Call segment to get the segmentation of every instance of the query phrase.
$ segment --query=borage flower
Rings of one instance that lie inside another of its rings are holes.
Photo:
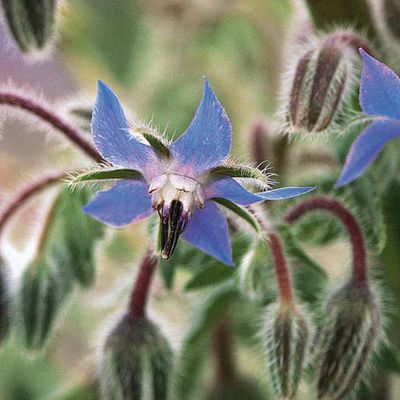
[[[259,170],[245,166],[232,166],[227,160],[231,146],[232,135],[230,121],[206,79],[204,86],[203,98],[193,120],[185,133],[172,143],[168,143],[151,130],[138,128],[131,129],[129,125],[116,95],[103,83],[99,81],[97,97],[92,119],[92,131],[96,147],[103,157],[114,167],[124,168],[85,173],[75,180],[80,181],[95,179],[120,179],[110,189],[99,191],[83,209],[88,214],[104,223],[114,227],[121,227],[141,220],[158,211],[161,221],[161,252],[163,257],[167,259],[172,255],[180,236],[192,245],[228,265],[232,265],[232,253],[226,217],[217,204],[218,201],[232,208],[238,208],[237,204],[244,206],[268,200],[277,200],[291,198],[314,190],[309,187],[290,187],[256,193],[248,192],[235,178],[256,182],[266,188],[266,177]]]
[[[372,117],[373,121],[358,137],[353,144],[349,152],[343,169],[341,175],[336,183],[336,187],[341,187],[351,182],[363,174],[368,167],[377,157],[387,142],[400,136],[400,78],[391,69],[368,54],[364,50],[360,49],[363,60],[363,64],[362,75],[360,85],[360,95],[359,99],[362,110],[366,115]]]

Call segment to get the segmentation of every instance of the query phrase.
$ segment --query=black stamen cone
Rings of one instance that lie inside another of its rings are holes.
[[[173,200],[170,205],[169,211],[167,215],[162,217],[161,247],[162,257],[168,259],[172,256],[178,241],[180,235],[183,231],[187,225],[184,218],[182,216],[183,206],[181,202],[177,200]]]

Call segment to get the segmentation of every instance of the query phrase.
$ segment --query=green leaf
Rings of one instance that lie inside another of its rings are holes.
[[[202,269],[188,281],[185,287],[185,291],[202,288],[206,286],[215,284],[220,282],[231,277],[235,269],[222,265],[218,264],[216,265],[208,265],[204,267],[198,267]]]
[[[237,215],[242,218],[247,222],[258,232],[260,231],[260,228],[258,223],[255,217],[249,212],[245,209],[226,199],[222,198],[213,198],[213,201],[227,208]]]
[[[233,277],[237,268],[233,267],[229,267],[209,256],[202,254],[202,258],[197,264],[194,269],[194,273],[192,277],[185,286],[185,291],[200,289],[210,285],[214,285]],[[235,267],[240,263],[241,259],[246,252],[250,244],[250,239],[246,235],[240,234],[235,234],[232,238],[232,256]],[[186,262],[191,262],[189,258]]]
[[[88,182],[105,180],[126,179],[141,179],[142,175],[137,171],[129,169],[100,169],[98,170],[86,171],[75,175],[70,178],[69,184],[74,185]]]
[[[239,178],[247,178],[254,179],[260,181],[263,185],[267,185],[270,183],[267,176],[260,170],[246,165],[221,165],[210,170],[210,175],[217,175],[234,177]]]

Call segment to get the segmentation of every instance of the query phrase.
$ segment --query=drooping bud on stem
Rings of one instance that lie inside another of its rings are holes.
[[[333,293],[327,300],[325,313],[326,318],[319,330],[316,349],[317,363],[317,379],[318,399],[329,400],[345,400],[354,390],[361,379],[377,343],[381,326],[380,310],[377,299],[369,284],[367,271],[366,254],[362,232],[355,218],[344,206],[334,199],[326,197],[315,197],[304,201],[293,207],[287,214],[285,218],[288,223],[293,223],[310,211],[319,210],[325,210],[334,214],[343,224],[350,238],[353,256],[352,262],[353,273],[348,282]]]
[[[318,38],[315,43],[305,48],[289,73],[289,77],[285,77],[284,89],[288,79],[291,85],[288,91],[284,91],[283,98],[284,108],[282,113],[285,120],[283,130],[290,133],[307,133],[327,131],[335,126],[335,122],[343,114],[345,102],[352,86],[354,62],[358,54],[358,48],[362,47],[370,51],[370,46],[361,36],[351,31],[340,30],[330,33],[327,37]]]
[[[295,300],[294,293],[282,242],[278,234],[271,229],[264,220],[258,217],[260,224],[266,233],[266,239],[270,249],[274,266],[279,296],[279,301],[268,306],[265,318],[263,335],[266,354],[266,362],[275,394],[280,398],[289,400],[295,397],[302,376],[309,344],[309,323]]]
[[[23,53],[28,53],[44,49],[51,41],[54,35],[55,16],[57,5],[57,0],[2,0],[2,3],[9,28],[17,44]]]

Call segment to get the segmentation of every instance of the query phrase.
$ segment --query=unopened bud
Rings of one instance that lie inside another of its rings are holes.
[[[272,300],[276,294],[274,288],[274,273],[267,243],[263,239],[254,244],[243,258],[240,267],[239,279],[241,291],[251,300],[259,304],[263,305]]]
[[[44,49],[50,42],[54,35],[55,16],[57,5],[57,0],[2,0],[5,16],[12,35],[21,50],[25,53],[31,53],[31,52]]]
[[[284,97],[285,107],[283,111],[285,122],[284,130],[290,133],[309,133],[326,131],[333,127],[344,111],[344,105],[352,86],[354,63],[357,56],[356,46],[363,43],[362,39],[354,33],[347,31],[338,31],[320,39],[301,54],[290,75],[290,89]]]
[[[216,382],[208,391],[205,397],[206,400],[223,400],[227,399],[232,400],[261,400],[265,399],[265,395],[260,389],[256,382],[250,379],[243,377],[236,377],[230,382]]]
[[[320,332],[319,343],[317,350],[317,373],[318,399],[331,400],[346,400],[359,382],[376,345],[380,330],[380,313],[375,296],[368,287],[357,285],[352,281],[334,293],[327,302],[326,313],[327,318]]]
[[[44,345],[53,327],[58,312],[66,293],[64,279],[63,277],[59,277],[45,261],[35,261],[28,266],[23,275],[19,298],[21,310],[22,320],[21,326],[25,345],[28,349],[39,349]]]
[[[142,400],[165,400],[168,396],[170,377],[172,370],[172,351],[167,341],[156,326],[145,317],[133,317],[127,314],[122,319],[109,335],[104,346],[101,370],[101,386],[106,400],[124,400],[129,399]]]
[[[274,304],[269,306],[265,322],[264,335],[264,340],[266,351],[266,361],[270,376],[274,392],[279,398],[288,399],[293,399],[296,395],[303,372],[306,356],[308,351],[309,333],[309,325],[301,312],[290,306],[278,304]]]

